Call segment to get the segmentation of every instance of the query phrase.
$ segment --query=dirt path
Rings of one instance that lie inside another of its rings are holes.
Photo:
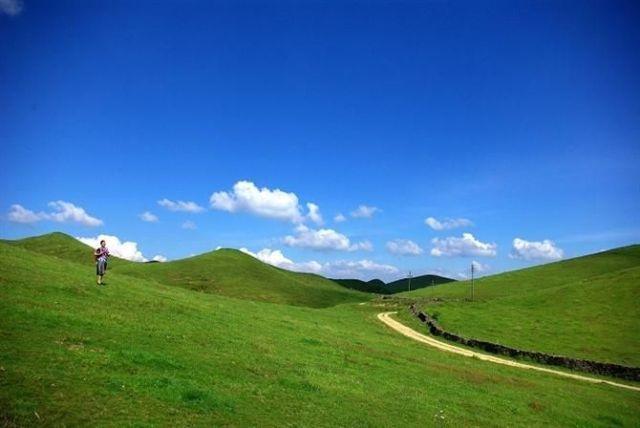
[[[391,328],[414,340],[427,344],[441,350],[469,357],[474,357],[481,360],[513,367],[517,367],[522,369],[539,371],[592,383],[601,383],[636,391],[640,391],[640,387],[623,384],[601,379],[584,376],[561,371],[532,365],[522,363],[490,355],[476,352],[468,349],[456,346],[437,340],[432,337],[421,334],[399,322],[389,316],[397,312],[384,312],[378,314],[378,319]]]

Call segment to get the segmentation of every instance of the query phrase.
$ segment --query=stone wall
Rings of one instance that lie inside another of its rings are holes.
[[[474,339],[469,339],[446,331],[439,326],[436,321],[427,314],[421,311],[414,304],[409,307],[413,313],[420,321],[426,325],[432,335],[436,336],[440,336],[449,341],[456,342],[471,347],[483,350],[489,353],[503,355],[516,358],[526,358],[539,363],[567,368],[590,373],[615,377],[635,381],[640,381],[640,368],[623,366],[622,365],[585,360],[547,354],[539,352],[522,350],[493,343]]]

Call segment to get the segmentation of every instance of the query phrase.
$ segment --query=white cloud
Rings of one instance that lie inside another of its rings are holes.
[[[191,230],[196,230],[197,228],[197,226],[195,222],[191,221],[186,221],[180,226],[184,229]]]
[[[102,220],[96,218],[91,216],[81,207],[76,206],[69,202],[59,200],[48,203],[48,206],[55,210],[48,214],[48,218],[53,221],[60,222],[74,222],[89,226],[99,226],[103,224]]]
[[[364,205],[360,205],[358,208],[350,213],[352,217],[357,218],[371,218],[376,212],[380,211],[379,208],[371,206]]]
[[[423,249],[419,245],[414,242],[410,240],[402,239],[395,239],[395,240],[387,242],[386,247],[389,252],[393,254],[400,255],[415,256],[419,255],[423,253]]]
[[[76,237],[76,239],[95,249],[100,246],[100,241],[104,239],[111,255],[119,257],[128,260],[139,262],[146,262],[148,260],[138,248],[138,243],[131,241],[122,241],[116,236],[101,234],[95,237]]]
[[[166,198],[158,201],[158,205],[159,205],[171,211],[177,212],[181,212],[198,213],[204,211],[204,208],[200,206],[196,203],[192,201],[173,201]]]
[[[13,222],[26,224],[33,223],[43,220],[47,213],[36,213],[23,207],[24,206],[17,204],[11,205],[8,214],[8,219]]]
[[[245,248],[241,248],[240,250],[266,263],[285,269],[300,272],[306,272],[318,274],[328,277],[354,278],[369,279],[379,277],[388,277],[399,272],[397,268],[391,265],[381,264],[368,260],[351,261],[343,260],[321,263],[313,260],[306,262],[297,263],[288,258],[279,250],[274,250],[266,248],[254,253]]]
[[[299,202],[297,195],[293,193],[287,192],[277,189],[272,190],[265,187],[259,189],[253,182],[247,181],[239,181],[233,186],[233,190],[229,192],[222,191],[213,193],[210,198],[210,203],[212,208],[224,211],[233,212],[247,212],[258,216],[282,220],[286,220],[298,223],[303,221],[303,217],[300,211]]]
[[[20,0],[0,0],[0,14],[4,13],[10,16],[17,16],[22,12],[23,8],[23,2]]]
[[[322,269],[322,265],[315,261],[296,263],[283,255],[282,251],[265,248],[255,253],[254,253],[244,247],[239,250],[260,260],[265,263],[288,270],[300,272],[320,273]]]
[[[447,230],[456,228],[460,227],[464,227],[473,226],[473,224],[470,220],[463,218],[458,218],[454,219],[450,218],[446,218],[440,221],[433,217],[428,217],[425,221],[425,223],[434,230]]]
[[[154,214],[148,211],[147,211],[140,214],[139,217],[142,221],[154,223],[159,221],[159,218]]]
[[[307,217],[313,222],[318,225],[322,225],[324,221],[320,212],[319,206],[313,203],[307,203],[308,213]]]
[[[439,238],[435,238],[431,241],[434,246],[431,251],[431,256],[487,256],[494,257],[497,253],[497,245],[494,243],[484,243],[478,240],[470,233],[463,233],[461,238],[457,237]]]
[[[155,255],[152,259],[153,261],[162,262],[166,262],[168,260],[165,256],[159,255]]]
[[[334,221],[337,223],[340,223],[345,221],[347,220],[345,216],[341,213],[339,213],[334,217]]]
[[[374,248],[372,243],[370,241],[366,240],[362,241],[352,244],[350,248],[349,247],[349,251],[355,251],[359,250],[366,251],[373,251]]]
[[[254,257],[264,262],[275,266],[282,267],[294,264],[293,261],[285,257],[283,253],[279,250],[274,250],[267,248],[262,249],[258,253],[254,253],[244,247],[239,250]]]
[[[485,273],[490,270],[490,266],[474,260],[473,262],[472,260],[472,265],[475,273],[478,274]]]
[[[557,260],[563,258],[564,255],[563,250],[556,246],[553,241],[546,239],[542,241],[527,241],[516,237],[513,241],[512,250],[509,257],[516,259],[531,260]]]
[[[394,266],[386,264],[380,264],[370,260],[364,259],[365,260],[352,261],[342,260],[325,263],[322,269],[322,274],[328,277],[339,278],[347,278],[370,279],[380,277],[386,278],[399,272],[398,268]]]
[[[11,205],[7,218],[11,221],[21,223],[33,223],[44,220],[59,222],[72,222],[88,226],[99,226],[103,224],[102,220],[91,216],[81,207],[77,206],[72,203],[60,200],[51,202],[47,205],[54,210],[48,213],[42,212],[35,213],[18,204]]]
[[[370,251],[373,245],[367,241],[352,243],[348,237],[332,229],[312,229],[300,224],[296,229],[296,236],[288,235],[282,241],[287,245],[293,247],[298,247],[307,248],[315,250],[331,250],[350,251],[363,250]]]

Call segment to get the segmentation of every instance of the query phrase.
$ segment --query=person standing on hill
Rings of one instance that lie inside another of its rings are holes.
[[[94,253],[96,264],[97,284],[102,285],[103,277],[105,274],[107,267],[107,261],[110,254],[108,249],[106,246],[106,241],[101,239],[100,243],[100,247],[96,249]]]

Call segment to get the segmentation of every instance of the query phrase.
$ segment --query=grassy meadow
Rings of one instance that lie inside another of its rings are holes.
[[[196,267],[182,264],[202,261],[202,271],[221,282],[229,265],[213,263],[209,255],[163,264],[137,265],[122,263],[107,274],[106,287],[95,286],[92,263],[58,250],[45,254],[15,243],[0,242],[0,423],[7,426],[160,426],[603,426],[637,426],[640,422],[640,393],[506,367],[436,351],[388,329],[375,318],[377,313],[395,308],[364,293],[346,290],[341,300],[321,294],[302,305],[268,301],[263,294],[253,300],[214,289],[197,291],[199,286],[176,284]],[[278,288],[277,297],[292,288],[264,281],[292,281],[290,275],[250,277],[234,286]],[[239,267],[235,275],[247,275]]]
[[[524,349],[640,367],[640,245],[635,245],[577,258],[481,278],[475,281],[475,300],[470,302],[471,281],[457,282],[398,295],[418,301],[427,312],[436,317],[443,328],[461,335],[490,341]]]

